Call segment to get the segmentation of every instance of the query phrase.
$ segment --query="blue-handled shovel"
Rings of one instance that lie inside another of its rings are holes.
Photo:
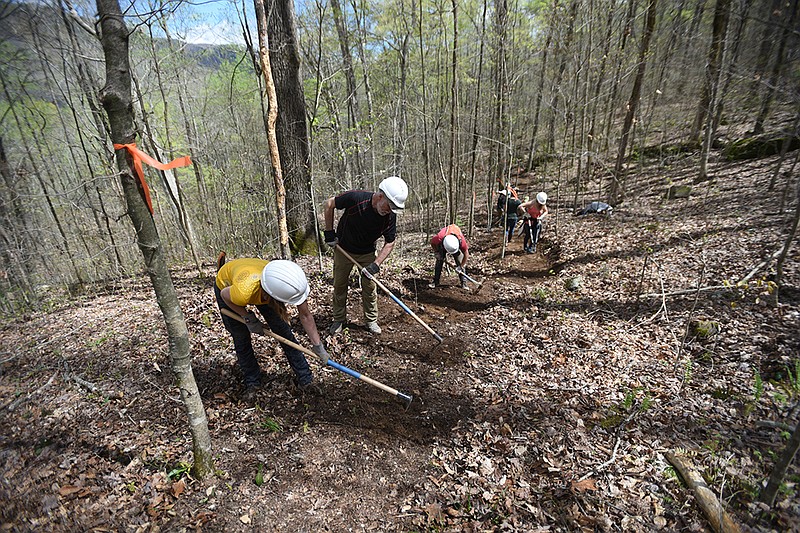
[[[394,396],[403,403],[406,410],[412,402],[413,397],[359,373],[347,367],[336,362],[329,358],[327,362],[327,365],[366,383],[382,390]],[[312,351],[296,343],[282,337],[270,331],[268,327],[263,324],[263,330],[264,334],[269,336],[284,344],[292,347],[311,357],[315,360],[318,360],[318,356]],[[220,308],[221,313],[242,323],[245,323],[244,319],[234,312],[225,308]]]

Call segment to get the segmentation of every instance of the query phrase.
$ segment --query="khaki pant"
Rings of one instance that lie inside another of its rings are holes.
[[[333,272],[334,276],[333,305],[333,322],[346,322],[347,293],[349,282],[349,277],[354,265],[337,247],[334,251],[334,263]],[[362,299],[364,318],[366,322],[377,322],[378,313],[377,300],[377,285],[367,277],[361,275]],[[363,268],[373,262],[376,256],[375,252],[360,255],[347,252]]]

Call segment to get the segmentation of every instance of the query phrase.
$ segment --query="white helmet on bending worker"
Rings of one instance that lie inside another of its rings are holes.
[[[448,254],[456,254],[459,250],[460,246],[460,242],[457,236],[451,234],[446,236],[443,240],[443,246],[445,250]]]

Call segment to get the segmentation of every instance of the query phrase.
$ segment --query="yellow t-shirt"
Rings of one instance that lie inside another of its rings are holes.
[[[216,286],[221,290],[230,286],[230,299],[234,304],[244,307],[248,305],[261,305],[266,304],[267,300],[262,300],[261,279],[262,271],[269,261],[253,258],[240,258],[226,263],[218,272],[216,279]]]

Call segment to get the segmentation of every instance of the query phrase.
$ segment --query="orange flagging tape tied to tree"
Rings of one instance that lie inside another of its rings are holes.
[[[167,170],[175,168],[188,166],[192,164],[191,160],[189,156],[184,156],[176,159],[166,164],[159,162],[137,148],[135,143],[129,144],[115,144],[113,145],[116,150],[127,149],[133,160],[134,167],[138,178],[143,190],[146,202],[151,214],[153,214],[153,209],[149,189],[144,177],[142,162],[150,166],[160,170]]]

